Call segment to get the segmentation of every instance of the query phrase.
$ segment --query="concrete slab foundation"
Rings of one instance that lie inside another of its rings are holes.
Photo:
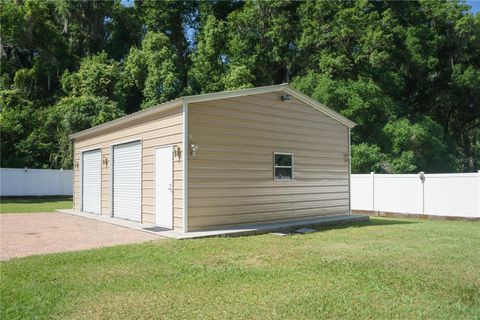
[[[75,211],[71,209],[62,209],[57,211],[69,214],[106,222],[125,227],[130,228],[168,238],[177,239],[189,239],[211,237],[240,236],[259,234],[277,231],[285,231],[300,227],[311,226],[318,226],[344,224],[369,221],[369,217],[365,215],[347,214],[339,215],[323,216],[313,219],[263,224],[253,224],[230,227],[211,230],[195,231],[184,233],[172,230],[168,230],[156,227],[155,225],[131,221],[94,214]]]

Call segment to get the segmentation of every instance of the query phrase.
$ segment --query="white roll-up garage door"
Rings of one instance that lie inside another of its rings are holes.
[[[141,144],[138,140],[137,142],[128,143],[117,145],[113,147],[113,186],[112,190],[113,194],[113,216],[119,218],[137,221],[141,221]]]
[[[101,212],[101,153],[100,148],[96,150],[88,151],[82,153],[82,211],[100,214]]]

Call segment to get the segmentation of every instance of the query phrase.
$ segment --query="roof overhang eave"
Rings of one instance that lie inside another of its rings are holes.
[[[111,121],[76,133],[69,135],[69,139],[75,139],[87,136],[96,133],[110,129],[129,122],[147,117],[157,113],[161,112],[183,105],[183,98],[179,98],[174,100],[158,105],[149,109],[144,110],[133,113]]]

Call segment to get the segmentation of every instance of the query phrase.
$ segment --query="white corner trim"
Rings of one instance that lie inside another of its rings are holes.
[[[188,161],[189,149],[188,145],[189,141],[188,122],[188,102],[183,98],[183,169],[183,177],[182,181],[183,191],[183,232],[186,233],[188,232]]]

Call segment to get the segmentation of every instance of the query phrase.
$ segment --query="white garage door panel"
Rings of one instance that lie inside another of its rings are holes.
[[[119,218],[137,221],[141,221],[141,142],[133,142],[114,146],[113,151],[113,216]]]
[[[98,148],[97,150],[88,151],[82,153],[82,211],[100,214],[101,212],[101,152]]]

